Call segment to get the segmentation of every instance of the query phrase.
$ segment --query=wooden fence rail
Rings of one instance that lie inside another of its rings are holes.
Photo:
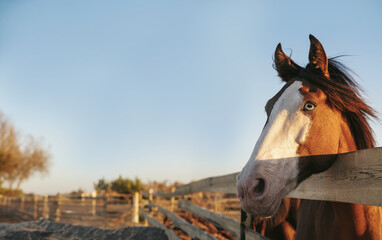
[[[324,172],[312,176],[300,184],[299,187],[288,195],[289,197],[316,200],[344,202],[367,205],[382,206],[382,148],[367,149],[349,153],[340,154],[331,168]]]
[[[8,218],[18,221],[30,221],[43,218],[55,221],[109,228],[113,228],[135,224],[139,224],[138,201],[139,195],[122,200],[118,198],[114,198],[109,196],[93,197],[72,197],[57,195],[59,196],[45,196],[31,195],[33,196],[15,197],[10,197],[4,196],[0,197],[0,213]]]
[[[193,204],[188,201],[183,200],[178,202],[178,207],[188,211],[203,218],[217,226],[228,231],[232,236],[238,239],[240,236],[240,223],[232,219],[208,210]],[[246,230],[246,236],[250,239],[258,240],[265,239],[263,236],[248,228]]]
[[[322,200],[344,202],[369,205],[382,206],[382,147],[377,148],[367,149],[338,155],[337,159],[331,168],[322,173],[313,175],[298,186],[297,189],[288,194],[288,197],[315,200]],[[155,195],[170,198],[175,196],[199,192],[213,192],[236,193],[236,177],[239,173],[233,173],[224,176],[212,177],[178,187],[173,193],[167,193],[157,192],[152,194]]]
[[[140,212],[143,217],[148,221],[150,225],[163,229],[166,233],[169,239],[170,240],[181,240],[175,233],[170,230],[165,226],[153,218],[148,215],[142,208],[140,211]]]
[[[316,200],[345,202],[349,203],[382,206],[382,147],[378,148],[368,149],[338,155],[336,160],[332,166],[326,171],[322,173],[313,175],[302,183],[286,197]],[[219,192],[236,194],[236,177],[239,173],[234,173],[223,176],[211,177],[178,187],[171,193],[156,192],[154,193],[145,193],[142,195],[159,196],[169,199],[177,196],[201,192]],[[234,237],[238,238],[239,223],[233,220],[207,210],[184,201],[179,201],[179,207],[191,212],[212,222],[230,232]],[[247,230],[247,236],[251,239],[267,239],[262,236]],[[158,206],[159,210],[162,207]]]
[[[151,202],[150,207],[154,207],[158,208],[158,210],[164,214],[172,220],[173,225],[181,229],[194,239],[207,240],[216,240],[218,239],[210,235],[202,230],[191,224],[179,217],[175,214],[168,210],[158,205],[152,204]]]

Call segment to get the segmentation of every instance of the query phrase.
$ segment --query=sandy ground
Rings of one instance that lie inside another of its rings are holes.
[[[0,223],[18,223],[21,222],[17,220],[9,217],[0,215]]]

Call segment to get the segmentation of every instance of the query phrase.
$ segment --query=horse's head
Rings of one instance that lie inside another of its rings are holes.
[[[370,133],[370,128],[366,121],[367,115],[374,116],[373,110],[362,101],[357,90],[357,85],[344,70],[344,66],[332,59],[328,59],[320,42],[310,34],[310,41],[309,64],[304,68],[296,64],[287,56],[283,53],[280,43],[276,49],[274,58],[276,71],[286,84],[274,97],[269,100],[265,107],[268,118],[266,123],[249,160],[237,178],[237,190],[243,209],[247,212],[257,216],[273,216],[278,210],[282,199],[302,181],[314,173],[321,172],[329,168],[334,161],[337,153],[352,151],[363,148],[370,147],[372,136],[361,136],[355,142],[353,136],[363,135],[357,131],[367,128]]]

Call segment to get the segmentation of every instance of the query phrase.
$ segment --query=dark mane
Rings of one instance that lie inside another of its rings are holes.
[[[328,68],[330,76],[330,79],[324,76],[321,72],[314,69],[309,64],[304,68],[301,69],[298,75],[303,78],[319,87],[328,97],[327,104],[332,108],[341,112],[343,117],[347,120],[351,131],[358,149],[373,148],[375,144],[374,134],[368,122],[371,119],[377,119],[376,112],[365,102],[360,93],[362,90],[351,74],[351,71],[344,65],[337,60],[337,58],[331,58],[328,62]]]

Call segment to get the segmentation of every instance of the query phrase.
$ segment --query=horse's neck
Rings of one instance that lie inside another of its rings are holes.
[[[362,240],[371,239],[376,240],[382,239],[382,208],[373,206],[369,206],[346,203],[308,200],[301,200],[301,202],[295,238],[297,240],[304,239],[319,240],[323,239],[334,240]]]
[[[296,239],[382,239],[382,208],[373,206],[334,202],[317,201],[307,200],[301,200],[300,215],[298,221],[298,226],[296,235]],[[342,127],[342,133],[340,139],[338,153],[343,153],[357,150],[356,145],[349,128],[345,123]]]
[[[341,133],[339,139],[339,144],[338,153],[344,153],[354,151],[358,150],[357,149],[354,139],[348,125],[344,121],[341,125]]]
[[[364,205],[346,203],[342,203],[332,202],[333,209],[337,224],[340,224],[340,227],[344,230],[342,234],[348,234],[349,237],[346,239],[382,239],[382,208],[380,207]]]
[[[354,204],[346,203],[332,202],[332,208],[334,213],[334,217],[340,221],[341,228],[348,232],[350,238],[346,239],[382,239],[382,208],[373,206]],[[340,139],[339,149],[339,153],[343,153],[357,150],[356,144],[349,128],[347,124],[342,125],[342,133]],[[353,237],[358,236],[360,237]]]

